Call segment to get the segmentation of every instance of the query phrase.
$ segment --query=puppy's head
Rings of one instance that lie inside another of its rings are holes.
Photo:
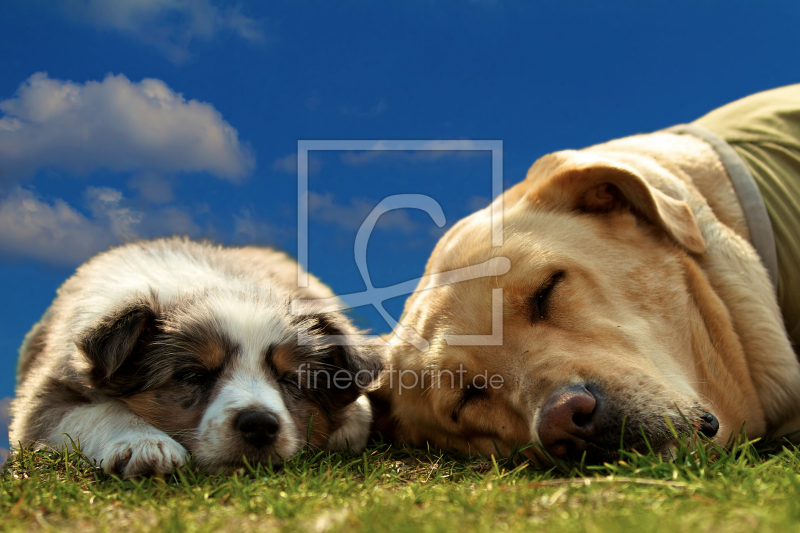
[[[337,313],[320,313],[297,316],[289,314],[289,300],[256,291],[210,290],[162,302],[156,294],[135,296],[78,337],[76,343],[89,364],[92,384],[98,391],[121,400],[148,423],[171,436],[193,453],[198,465],[220,470],[241,466],[245,457],[249,463],[278,464],[307,445],[323,448],[344,426],[348,435],[366,435],[368,430],[352,431],[353,404],[381,369],[377,355],[363,348],[331,342],[335,335],[339,340],[356,332],[346,317]],[[364,445],[337,439],[339,445]],[[357,421],[367,426],[363,415]]]
[[[426,274],[453,272],[503,256],[511,261],[508,272],[437,286],[428,279],[407,301],[401,324],[414,330],[430,344],[423,352],[398,338],[392,349],[392,367],[386,370],[377,397],[389,406],[387,419],[378,424],[398,437],[419,444],[427,440],[437,445],[488,454],[509,452],[515,445],[538,444],[553,456],[603,461],[614,457],[621,443],[629,449],[666,451],[673,443],[671,425],[683,434],[702,433],[723,442],[746,421],[749,430],[763,431],[763,416],[729,316],[695,262],[706,246],[689,206],[656,190],[635,171],[588,154],[571,152],[544,158],[525,181],[505,193],[504,245],[492,247],[491,207],[474,214],[455,225],[438,243],[427,265]]]

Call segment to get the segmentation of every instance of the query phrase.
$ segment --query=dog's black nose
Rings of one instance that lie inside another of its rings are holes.
[[[249,410],[241,412],[237,417],[235,424],[236,429],[241,433],[245,441],[257,448],[261,448],[274,442],[280,428],[280,424],[276,416],[268,412],[256,410]]]
[[[553,456],[558,457],[574,456],[586,449],[587,442],[595,433],[594,421],[599,408],[598,399],[585,385],[577,385],[561,391],[553,395],[544,407],[538,427],[539,438],[542,445],[547,452]]]
[[[699,428],[699,432],[703,435],[710,438],[715,436],[718,432],[719,428],[719,421],[713,414],[706,412],[701,418],[701,423]]]

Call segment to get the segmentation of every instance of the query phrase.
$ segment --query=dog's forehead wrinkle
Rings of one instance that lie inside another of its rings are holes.
[[[493,247],[490,239],[481,238],[480,233],[490,234],[491,226],[484,224],[471,224],[451,229],[452,234],[443,250],[436,250],[428,266],[427,273],[441,272],[478,264],[495,257],[507,257],[511,262],[512,272],[521,268],[536,270],[544,269],[550,264],[560,261],[578,264],[585,263],[588,258],[610,253],[621,258],[631,256],[624,241],[620,241],[621,249],[608,251],[597,245],[598,241],[615,237],[602,225],[598,225],[592,217],[575,217],[565,213],[536,210],[524,210],[514,209],[512,215],[505,218],[505,234],[503,246]]]

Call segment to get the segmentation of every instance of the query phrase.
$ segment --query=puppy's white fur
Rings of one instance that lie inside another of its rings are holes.
[[[348,407],[341,427],[331,435],[327,445],[327,449],[332,451],[350,449],[356,451],[363,449],[366,445],[369,435],[372,418],[372,410],[369,401],[366,396],[362,396]]]
[[[47,440],[54,442],[62,440],[65,435],[84,435],[85,441],[77,440],[81,450],[87,457],[95,459],[107,473],[119,472],[124,477],[134,477],[145,472],[166,473],[184,465],[189,456],[185,448],[165,433],[152,427],[128,409],[125,403],[114,401],[104,403],[78,407],[69,412]]]
[[[85,264],[59,289],[57,299],[26,337],[20,352],[20,382],[12,409],[11,441],[15,444],[59,447],[68,437],[79,441],[85,454],[110,471],[129,477],[150,473],[163,474],[184,463],[192,450],[199,465],[223,469],[240,464],[243,456],[249,460],[278,463],[301,450],[310,434],[314,445],[330,449],[363,448],[372,414],[356,383],[345,389],[311,389],[288,377],[302,364],[354,374],[364,371],[377,375],[381,363],[377,355],[361,347],[335,346],[325,340],[328,335],[350,335],[356,331],[343,315],[323,312],[294,317],[289,311],[291,299],[335,298],[331,290],[311,275],[308,289],[295,287],[297,264],[284,254],[265,248],[227,248],[175,238],[128,244],[97,256]],[[254,444],[236,420],[245,411],[268,413],[277,420],[278,428],[269,445]],[[311,333],[312,343],[305,347],[297,344],[297,332]]]

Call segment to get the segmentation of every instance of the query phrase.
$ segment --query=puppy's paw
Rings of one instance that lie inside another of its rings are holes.
[[[363,450],[367,443],[372,417],[372,410],[367,396],[361,396],[356,401],[346,408],[342,424],[330,437],[326,448],[330,451],[336,451],[349,449],[356,452]]]
[[[184,465],[188,459],[188,451],[177,442],[165,434],[153,433],[130,433],[109,444],[104,451],[102,462],[102,467],[106,473],[119,475],[124,478],[131,478],[149,476],[163,476]]]

